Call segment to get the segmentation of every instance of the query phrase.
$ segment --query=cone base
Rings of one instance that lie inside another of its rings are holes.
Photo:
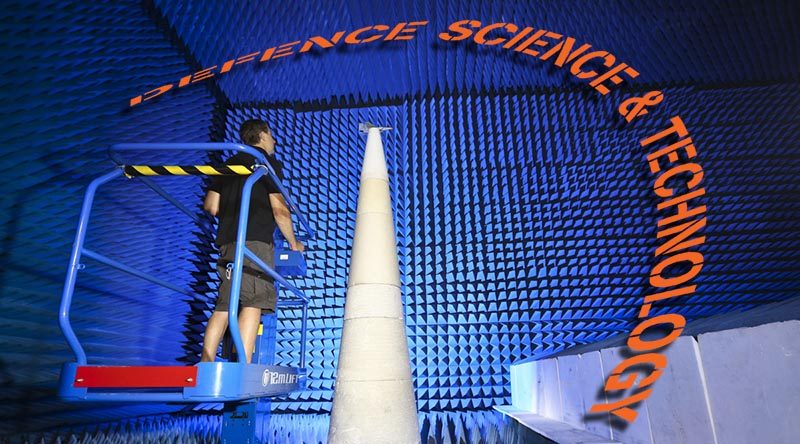
[[[406,380],[370,381],[337,381],[328,440],[329,444],[420,444],[420,434],[412,381]]]

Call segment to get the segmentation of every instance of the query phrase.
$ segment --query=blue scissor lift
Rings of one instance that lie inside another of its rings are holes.
[[[308,297],[284,277],[305,276],[306,266],[302,253],[291,251],[277,229],[275,241],[275,271],[244,246],[252,186],[265,174],[269,174],[279,189],[291,211],[305,231],[305,235],[296,237],[301,240],[313,239],[314,233],[284,188],[262,152],[245,145],[229,143],[131,143],[114,145],[109,151],[118,168],[92,181],[85,194],[59,310],[59,325],[77,360],[63,364],[58,393],[63,399],[71,401],[170,402],[182,403],[225,402],[222,432],[223,442],[251,442],[255,441],[257,398],[285,395],[306,388],[305,357]],[[247,364],[243,353],[239,353],[236,362],[201,362],[194,366],[105,366],[89,364],[85,353],[70,324],[70,309],[78,272],[83,268],[82,257],[89,258],[150,282],[190,296],[194,295],[171,283],[132,268],[84,247],[89,218],[96,190],[105,183],[124,175],[141,181],[194,220],[198,217],[146,176],[158,176],[165,168],[173,175],[219,174],[222,168],[210,166],[129,165],[122,162],[120,153],[128,151],[231,151],[248,153],[256,158],[256,166],[250,171],[239,171],[232,174],[248,175],[243,188],[235,255],[232,267],[232,285],[229,315],[229,332],[236,350],[244,350],[238,324],[238,307],[244,259],[248,258],[274,280],[277,293],[282,288],[292,294],[293,298],[278,301],[278,308],[300,306],[302,310],[299,367],[273,366],[274,335],[265,335],[274,324],[274,316],[264,316],[252,364]]]

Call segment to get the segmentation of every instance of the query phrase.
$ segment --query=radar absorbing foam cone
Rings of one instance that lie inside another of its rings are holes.
[[[328,438],[331,444],[420,443],[420,437],[401,297],[399,268],[387,169],[381,137],[381,127],[367,127],[368,137],[362,168],[355,228],[337,376]]]

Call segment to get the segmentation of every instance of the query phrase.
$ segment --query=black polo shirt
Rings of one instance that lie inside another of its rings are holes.
[[[218,214],[219,224],[215,243],[219,247],[226,244],[235,242],[239,219],[242,192],[247,176],[217,176],[212,179],[209,189],[220,194],[220,198]],[[273,235],[276,225],[268,194],[280,192],[267,172],[252,187],[246,237],[248,241],[253,240],[273,243]],[[256,158],[246,153],[238,153],[226,160],[225,165],[244,165],[250,167],[256,163]],[[279,179],[283,179],[283,164],[273,156],[265,155]]]

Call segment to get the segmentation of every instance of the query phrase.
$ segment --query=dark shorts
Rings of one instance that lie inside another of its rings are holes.
[[[239,307],[256,307],[268,312],[275,313],[276,301],[276,293],[274,285],[270,278],[255,275],[243,270],[239,301]],[[214,311],[229,311],[229,304],[231,289],[231,277],[227,271],[227,262],[233,263],[235,252],[235,242],[221,246],[217,270],[220,278],[219,294]],[[246,241],[246,247],[266,263],[269,267],[274,267],[274,245],[259,241]],[[264,272],[250,260],[245,258],[244,266],[262,273]]]

